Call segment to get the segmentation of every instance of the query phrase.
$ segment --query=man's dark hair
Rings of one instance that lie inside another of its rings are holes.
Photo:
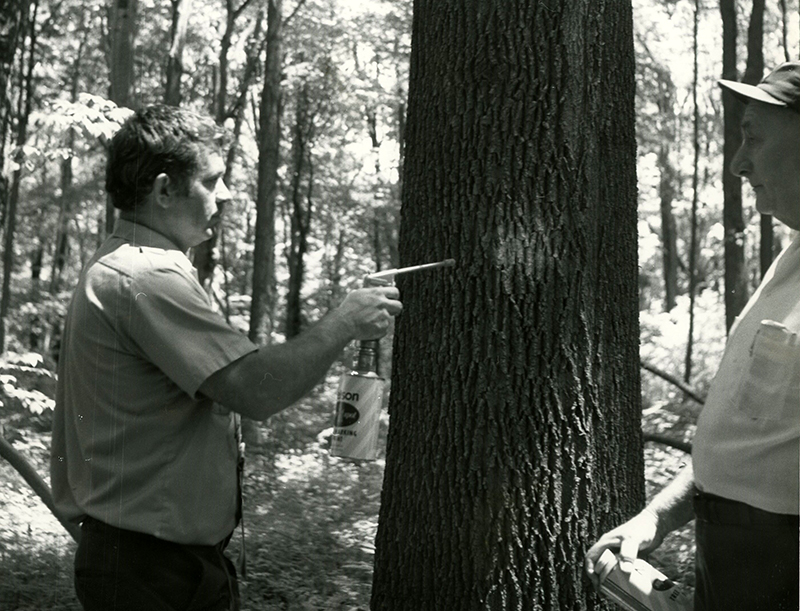
[[[199,166],[201,152],[208,148],[220,148],[224,143],[226,132],[211,119],[187,110],[165,105],[156,105],[139,110],[126,121],[110,142],[105,186],[114,207],[124,211],[132,211],[144,201],[152,189],[155,178],[161,173],[165,173],[182,189],[188,189],[189,179]]]

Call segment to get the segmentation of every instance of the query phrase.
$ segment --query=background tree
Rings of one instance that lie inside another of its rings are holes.
[[[172,10],[171,43],[168,54],[166,72],[166,79],[164,101],[167,105],[179,106],[181,101],[181,78],[183,74],[183,51],[186,39],[188,21],[192,8],[192,0],[171,0]]]
[[[119,107],[136,108],[136,101],[134,93],[134,47],[136,36],[137,14],[137,5],[139,0],[112,0],[108,23],[109,51],[108,55],[109,69],[109,99]],[[110,234],[113,230],[116,216],[114,208],[109,198],[106,202],[105,235]]]
[[[17,0],[12,2],[4,2],[3,9],[0,13],[0,90],[3,94],[0,100],[0,153],[4,160],[6,138],[9,122],[10,106],[9,83],[13,73],[14,60],[18,49],[20,36],[28,10],[29,0]],[[8,182],[4,173],[0,172],[0,209],[5,210],[7,204],[8,190]]]
[[[377,539],[372,609],[584,609],[598,606],[582,578],[582,551],[596,533],[640,508],[643,500],[637,347],[635,146],[633,109],[634,75],[630,4],[598,1],[486,3],[418,0],[415,4],[401,218],[400,259],[403,265],[454,257],[458,264],[453,272],[406,278],[400,285],[406,308],[397,323],[387,459]]]
[[[16,141],[19,148],[25,146],[28,136],[28,124],[33,105],[34,87],[34,70],[37,60],[37,42],[38,28],[37,17],[39,1],[34,0],[27,13],[22,16],[22,22],[27,30],[25,53],[20,54],[20,68],[19,72],[20,84],[18,88]],[[15,261],[14,251],[17,220],[17,208],[20,197],[20,188],[22,177],[22,168],[18,162],[13,172],[10,190],[7,201],[7,207],[4,211],[2,269],[3,267],[2,286],[0,293],[0,355],[6,350],[6,322],[11,300],[11,278]],[[21,160],[19,152],[17,156]]]
[[[274,275],[275,271],[275,217],[280,159],[281,81],[283,60],[282,39],[283,33],[282,0],[267,0],[266,58],[264,68],[264,78],[259,107],[259,128],[257,136],[259,149],[256,206],[255,245],[253,260],[253,278],[249,336],[255,343],[268,343],[271,337],[273,310],[275,303]]]

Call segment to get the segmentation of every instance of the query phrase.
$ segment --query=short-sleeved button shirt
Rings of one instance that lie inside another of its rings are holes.
[[[51,481],[56,505],[69,518],[79,521],[88,515],[111,525],[186,544],[216,544],[235,528],[237,499],[236,448],[233,413],[196,393],[210,375],[258,348],[242,334],[229,326],[221,315],[213,310],[187,256],[163,236],[139,224],[120,219],[114,234],[105,242],[84,269],[67,314],[61,348],[51,458]]]
[[[700,415],[693,443],[693,461],[695,482],[701,490],[745,503],[775,513],[797,515],[800,508],[800,237],[797,236],[775,261],[731,330],[723,358]]]

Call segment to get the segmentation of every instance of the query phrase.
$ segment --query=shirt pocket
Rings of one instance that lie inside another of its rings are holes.
[[[761,323],[751,346],[746,366],[740,381],[738,402],[740,410],[752,419],[774,421],[800,417],[800,342],[798,335],[775,321],[766,320]]]

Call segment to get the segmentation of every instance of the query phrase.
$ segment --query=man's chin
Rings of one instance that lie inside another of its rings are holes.
[[[770,206],[763,196],[757,196],[755,205],[756,209],[760,214],[765,215],[772,215],[773,211],[772,206]]]

